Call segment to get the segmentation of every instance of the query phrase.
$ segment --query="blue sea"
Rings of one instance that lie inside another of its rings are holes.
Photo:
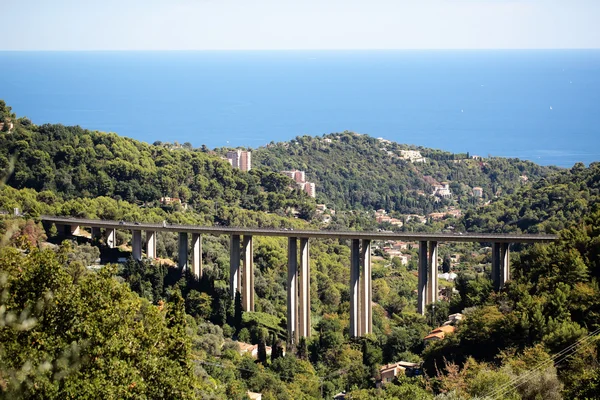
[[[36,124],[50,122],[112,132],[151,143],[157,140],[215,147],[228,146],[256,147],[302,135],[319,135],[347,130],[404,143],[487,156],[518,157],[546,165],[569,167],[578,162],[600,161],[600,50],[522,51],[265,51],[147,52],[0,52],[0,95],[19,116],[27,116]]]

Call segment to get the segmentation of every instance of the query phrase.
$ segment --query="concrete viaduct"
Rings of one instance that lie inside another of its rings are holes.
[[[116,245],[116,230],[130,230],[132,234],[132,256],[139,261],[142,257],[142,231],[146,232],[146,254],[149,259],[156,258],[156,232],[161,231],[179,233],[179,267],[183,270],[190,268],[195,276],[202,277],[202,235],[230,235],[230,286],[232,298],[238,291],[241,295],[243,310],[254,311],[253,236],[275,236],[288,238],[287,316],[289,340],[296,343],[301,336],[307,337],[311,336],[310,299],[310,263],[309,238],[349,239],[351,248],[350,295],[350,334],[354,337],[372,333],[371,241],[376,240],[399,240],[419,242],[418,281],[418,311],[424,315],[426,305],[438,300],[438,262],[437,251],[439,242],[475,242],[492,244],[492,281],[496,290],[500,289],[510,277],[509,248],[510,243],[528,243],[551,242],[558,238],[554,235],[452,233],[414,233],[299,230],[259,228],[211,227],[68,218],[64,217],[42,216],[41,220],[46,227],[54,223],[59,231],[68,235],[75,234],[80,226],[91,227],[92,238],[102,238],[101,229],[105,230],[107,245],[112,248]],[[192,251],[190,261],[188,257],[190,234]]]

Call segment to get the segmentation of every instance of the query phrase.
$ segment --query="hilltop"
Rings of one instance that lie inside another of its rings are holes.
[[[205,146],[195,150],[188,144],[183,146],[159,142],[149,144],[113,134],[54,124],[35,125],[26,118],[18,118],[3,101],[0,105],[0,118],[15,125],[0,135],[0,170],[5,170],[9,185],[16,188],[31,188],[41,192],[52,191],[67,199],[105,196],[143,205],[159,206],[162,197],[178,198],[183,206],[189,205],[209,222],[230,224],[232,210],[238,209],[299,216],[310,221],[316,202],[300,190],[288,190],[295,187],[288,178],[279,173],[284,170],[298,169],[306,172],[306,179],[316,184],[317,201],[339,210],[363,210],[384,209],[391,212],[427,214],[452,204],[464,208],[512,193],[556,172],[557,168],[540,166],[528,161],[502,158],[485,158],[402,144],[348,132],[317,137],[301,136],[289,142],[273,143],[253,151],[253,168],[248,174],[234,169],[219,156],[225,149],[210,152]],[[440,184],[447,184],[449,196],[432,196]],[[481,188],[480,196],[474,196],[474,188]]]
[[[301,136],[289,142],[273,143],[253,151],[253,162],[274,171],[297,169],[305,171],[307,180],[316,183],[317,201],[332,205],[337,209],[383,209],[405,213],[428,213],[454,201],[463,206],[474,204],[473,187],[482,187],[482,201],[514,192],[529,183],[553,174],[558,168],[540,166],[532,162],[505,158],[483,158],[466,153],[455,154],[439,150],[405,145],[350,132],[344,132],[317,137]],[[453,200],[431,196],[437,184],[448,182]]]
[[[153,145],[109,133],[87,130],[77,126],[65,126],[58,124],[35,125],[26,118],[17,118],[5,103],[0,101],[0,117],[4,119],[5,115],[15,122],[13,130],[0,133],[0,169],[7,178],[7,184],[17,189],[29,188],[41,192],[51,192],[66,200],[77,198],[94,198],[104,196],[145,206],[160,206],[162,198],[168,197],[178,199],[170,204],[161,204],[168,209],[178,209],[189,206],[209,223],[230,224],[240,209],[250,212],[260,211],[281,215],[289,215],[289,209],[297,210],[300,217],[308,218],[314,208],[314,200],[301,191],[288,189],[289,180],[281,174],[258,168],[245,173],[231,167],[229,163],[206,149],[193,149],[189,146],[180,146],[158,143]],[[249,223],[244,218],[236,218],[235,224]]]

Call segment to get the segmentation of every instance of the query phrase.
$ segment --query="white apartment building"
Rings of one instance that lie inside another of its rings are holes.
[[[227,158],[231,165],[235,168],[239,169],[243,171],[251,171],[251,151],[234,150],[236,151],[231,151],[227,152]]]
[[[314,198],[316,197],[316,192],[315,183],[310,182],[306,182],[304,186],[304,191],[310,196]]]
[[[305,182],[305,171],[293,170],[291,171],[281,171],[281,173],[287,176],[292,179],[297,183]]]
[[[316,197],[316,190],[315,183],[309,182],[298,182],[297,184],[300,189],[304,191],[310,196],[314,198]]]
[[[410,150],[400,150],[400,157],[406,160],[409,160],[414,163],[417,162],[426,162],[425,158],[421,155],[420,151]]]

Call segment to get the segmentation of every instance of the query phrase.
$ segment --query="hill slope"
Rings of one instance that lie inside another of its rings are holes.
[[[600,163],[593,163],[587,168],[582,164],[577,164],[569,170],[562,171],[529,187],[523,188],[510,195],[496,200],[488,206],[467,212],[462,219],[466,228],[471,231],[500,232],[527,232],[532,233],[545,232],[552,233],[582,222],[586,216],[597,210],[600,202]]]
[[[406,213],[417,212],[429,212],[441,206],[431,195],[433,182],[448,181],[455,200],[466,204],[472,201],[472,187],[483,187],[483,199],[491,198],[497,194],[511,193],[526,183],[551,174],[556,168],[538,166],[532,162],[515,159],[496,158],[480,160],[469,159],[467,154],[454,154],[431,149],[412,147],[349,132],[318,137],[302,136],[288,143],[278,143],[257,149],[253,155],[254,163],[277,171],[295,169],[304,170],[308,181],[315,182],[317,186],[317,200],[335,205],[337,209],[384,209]],[[401,150],[418,150],[426,159],[426,163],[412,162],[401,157]]]
[[[162,196],[181,198],[181,202],[188,203],[198,212],[212,216],[220,222],[227,222],[223,209],[239,207],[249,210],[284,213],[291,207],[300,210],[302,216],[308,216],[315,202],[300,190],[288,191],[289,179],[264,169],[255,169],[247,173],[234,169],[225,161],[206,152],[170,145],[151,145],[114,134],[86,130],[81,128],[47,124],[36,126],[26,119],[15,120],[14,130],[0,133],[0,171],[4,170],[10,186],[17,188],[32,188],[38,191],[51,190],[66,198],[107,196],[132,202],[157,204]],[[0,115],[10,114],[10,108],[0,101]]]

